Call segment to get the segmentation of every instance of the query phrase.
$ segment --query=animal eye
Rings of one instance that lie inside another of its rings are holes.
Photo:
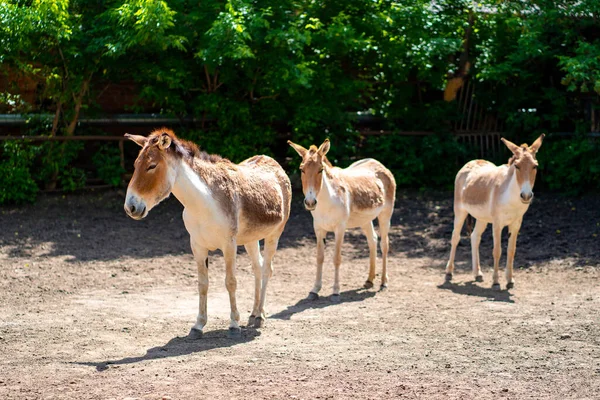
[[[321,169],[320,168],[319,173],[322,173],[323,171],[323,169]]]
[[[537,170],[538,166],[534,165],[533,168],[535,170]]]
[[[155,164],[150,165],[147,169],[147,171],[149,171],[155,169],[157,165]]]
[[[516,165],[515,164],[515,168],[518,170],[520,170],[520,167]]]

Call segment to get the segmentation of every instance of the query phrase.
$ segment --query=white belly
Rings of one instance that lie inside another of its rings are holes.
[[[383,206],[374,209],[362,210],[351,213],[347,224],[347,228],[351,228],[360,227],[364,226],[376,218],[380,213],[383,208]]]

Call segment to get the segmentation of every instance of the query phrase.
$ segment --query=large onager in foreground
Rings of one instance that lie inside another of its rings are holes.
[[[458,173],[455,180],[454,209],[455,216],[450,256],[446,269],[446,281],[451,281],[453,271],[456,248],[460,240],[460,233],[468,213],[477,220],[471,236],[473,272],[477,281],[484,281],[480,266],[479,247],[481,236],[489,223],[493,223],[493,253],[494,261],[493,288],[499,291],[499,264],[501,253],[501,231],[507,225],[509,232],[508,253],[506,271],[507,289],[514,287],[513,268],[517,237],[522,223],[523,217],[533,198],[532,190],[535,182],[537,167],[536,154],[542,144],[543,134],[530,146],[525,145],[519,146],[503,138],[501,139],[513,154],[506,165],[498,166],[484,160],[474,160],[467,163]]]
[[[297,144],[287,141],[303,159],[300,167],[302,175],[302,187],[305,195],[304,204],[306,209],[311,211],[317,242],[317,274],[315,284],[309,295],[310,298],[317,298],[322,285],[322,269],[324,258],[325,235],[332,230],[335,234],[335,243],[334,262],[335,272],[333,290],[333,299],[338,301],[340,292],[339,271],[341,260],[341,249],[346,228],[361,227],[367,239],[370,252],[370,268],[365,287],[372,288],[375,277],[377,246],[377,235],[373,226],[373,219],[378,218],[381,237],[381,246],[383,263],[381,287],[385,288],[388,282],[387,269],[387,260],[389,245],[388,234],[394,207],[396,186],[393,174],[379,162],[373,159],[365,159],[357,161],[345,169],[332,166],[326,156],[331,146],[328,139],[318,148],[312,144],[308,150]]]
[[[134,219],[143,219],[153,207],[172,193],[184,206],[183,219],[190,236],[191,247],[198,267],[199,279],[199,313],[190,335],[199,338],[207,321],[208,250],[222,249],[226,268],[226,286],[229,293],[231,308],[231,318],[230,329],[233,334],[239,333],[239,313],[237,309],[235,294],[236,289],[235,266],[237,246],[244,245],[251,259],[255,276],[255,296],[251,322],[259,328],[264,317],[264,307],[267,284],[272,272],[272,260],[290,213],[291,187],[289,179],[279,164],[270,157],[259,155],[248,159],[239,164],[235,164],[223,158],[200,151],[197,145],[177,138],[173,132],[167,129],[154,130],[148,137],[133,135],[124,135],[142,147],[135,164],[135,170],[128,187],[124,208],[127,214]],[[264,260],[261,255],[259,242],[264,239]]]

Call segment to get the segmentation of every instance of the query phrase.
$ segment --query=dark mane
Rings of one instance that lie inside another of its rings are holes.
[[[216,154],[208,154],[207,152],[200,150],[198,145],[190,141],[178,138],[171,129],[165,128],[154,130],[150,135],[154,140],[157,140],[158,136],[162,134],[166,134],[170,136],[172,141],[172,147],[176,155],[191,163],[197,158],[210,163],[218,163],[220,162],[231,163],[231,161]]]

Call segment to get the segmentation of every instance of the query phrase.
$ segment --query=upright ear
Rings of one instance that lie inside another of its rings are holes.
[[[502,142],[506,145],[513,154],[517,154],[517,153],[521,148],[508,140],[504,139],[506,138],[501,138]]]
[[[300,145],[296,144],[289,140],[287,142],[300,156],[300,157],[304,158],[305,154],[307,153],[307,149],[306,149]]]
[[[531,152],[535,155],[541,146],[544,138],[545,136],[545,134],[541,134],[529,148]]]
[[[323,156],[327,154],[327,153],[330,149],[330,143],[329,139],[325,139],[325,140],[319,148],[318,151]]]
[[[158,145],[159,149],[164,150],[168,148],[171,145],[172,141],[171,137],[166,133],[164,133],[160,135],[158,139]]]
[[[148,138],[140,135],[134,135],[126,133],[124,136],[125,137],[142,147],[146,144]]]

